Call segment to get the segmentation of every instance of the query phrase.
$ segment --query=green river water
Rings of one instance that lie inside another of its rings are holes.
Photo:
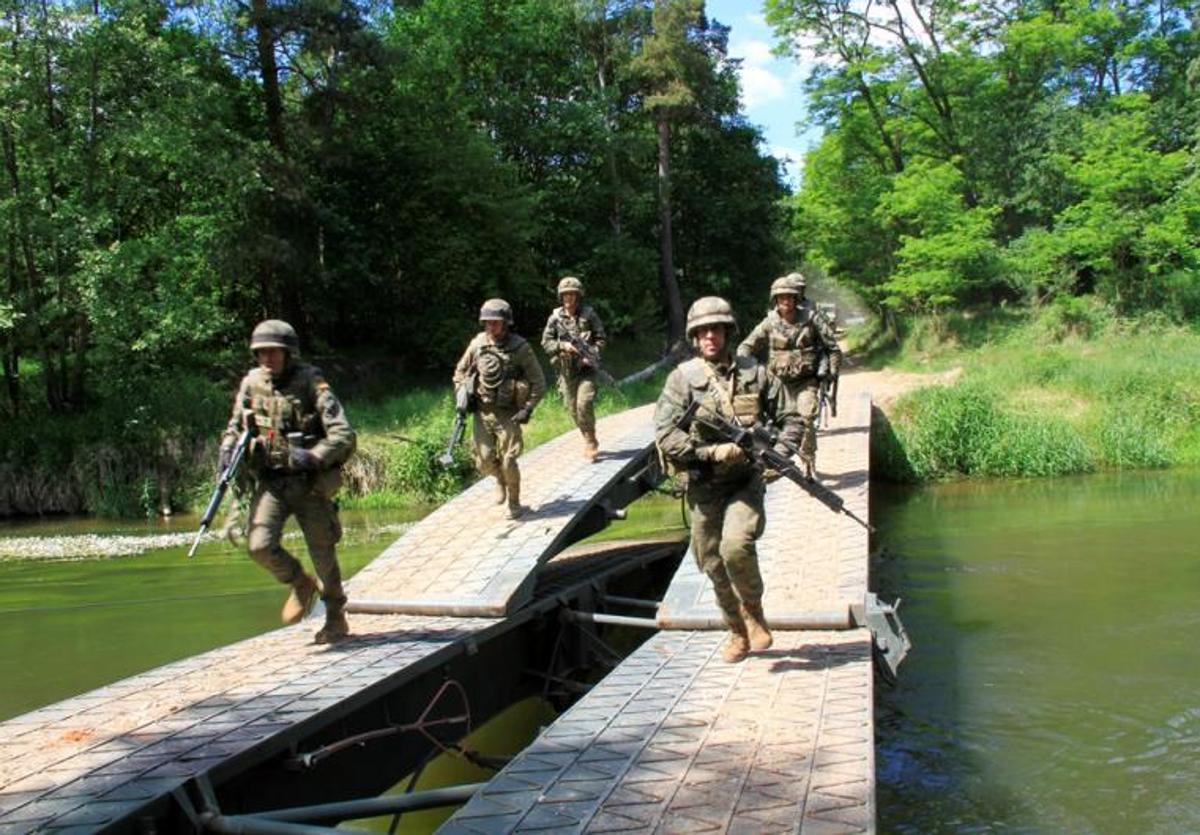
[[[1200,541],[1200,471],[1109,475],[1047,481],[949,485],[910,491],[874,486],[872,516],[878,528],[872,585],[886,597],[903,596],[901,614],[915,644],[895,689],[877,688],[878,825],[883,832],[1200,832]],[[211,541],[189,562],[183,544],[131,556],[69,560],[0,559],[1,720],[154,666],[275,628],[283,592],[237,548]],[[399,535],[398,525],[421,513],[344,512],[347,535],[339,556],[350,575]],[[195,519],[177,518],[169,523],[115,524],[83,519],[0,525],[0,538],[80,534],[141,535],[191,531]],[[547,707],[530,699],[478,730],[470,744],[490,754],[518,750],[551,716]],[[609,532],[616,537],[678,522],[677,504],[653,498],[648,508]],[[419,788],[487,778],[456,760],[432,763]],[[404,832],[428,831],[446,812],[406,816]]]

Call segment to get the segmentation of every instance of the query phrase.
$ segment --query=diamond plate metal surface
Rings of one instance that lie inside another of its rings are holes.
[[[0,723],[0,832],[81,827],[92,832],[230,758],[362,691],[430,655],[499,622],[495,620],[400,616],[353,617],[354,639],[334,647],[313,645],[310,624],[301,624],[168,665]]]
[[[513,610],[529,597],[534,570],[561,548],[570,528],[610,485],[638,469],[653,443],[652,404],[600,420],[597,430],[602,453],[593,465],[582,460],[582,437],[574,430],[521,457],[523,503],[533,509],[517,520],[506,520],[503,506],[492,501],[493,481],[485,478],[417,524],[349,583],[350,612],[359,607],[409,613],[475,615],[499,615]]]
[[[864,602],[868,584],[868,532],[844,514],[835,514],[787,479],[768,485],[766,501],[766,526],[757,546],[765,586],[764,610],[774,629],[838,629],[851,627],[850,606]],[[852,374],[843,378],[841,412],[819,436],[818,469],[820,480],[843,498],[847,508],[866,520],[868,516],[871,399],[868,392],[854,389]],[[666,594],[657,616],[660,627],[686,629],[725,629],[708,579],[700,572],[690,549]]]
[[[653,637],[543,733],[438,831],[442,833],[589,832],[746,832],[864,833],[874,831],[874,764],[870,638],[866,630],[778,633],[775,647],[737,664],[724,664],[718,651],[724,636],[708,632],[667,632]]]

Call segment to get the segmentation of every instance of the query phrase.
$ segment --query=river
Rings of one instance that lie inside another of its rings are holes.
[[[1154,472],[1037,481],[953,484],[913,490],[873,486],[872,515],[878,528],[872,585],[886,597],[903,596],[901,614],[915,644],[894,690],[880,684],[877,694],[877,763],[879,828],[885,832],[1200,832],[1200,628],[1200,472]],[[66,560],[0,558],[0,627],[6,651],[0,656],[0,720],[125,676],[274,628],[284,593],[241,550],[214,540],[189,561],[183,544],[128,556]],[[143,537],[191,531],[194,518],[138,524],[51,520],[0,527],[0,554],[6,539],[90,534]],[[378,553],[419,512],[358,512],[344,514],[347,540],[339,553],[349,575]],[[527,702],[481,731],[479,748],[494,754],[516,749],[549,717],[544,706]],[[677,503],[653,498],[651,511],[633,512],[630,527],[616,526],[611,535],[633,535],[653,526],[678,525]],[[418,786],[481,779],[438,765]],[[404,831],[423,830],[415,816]]]

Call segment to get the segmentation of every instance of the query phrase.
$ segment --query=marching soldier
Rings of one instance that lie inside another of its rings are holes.
[[[560,306],[552,311],[545,326],[541,343],[558,373],[558,384],[565,406],[585,439],[584,458],[594,461],[598,454],[598,443],[595,432],[595,417],[594,406],[597,370],[584,358],[572,340],[578,340],[594,349],[597,357],[606,344],[606,335],[602,322],[591,306],[583,304],[584,291],[582,282],[577,277],[569,276],[560,280],[557,289]]]
[[[784,423],[782,438],[800,451],[800,461],[809,477],[813,477],[817,444],[816,431],[820,381],[826,376],[837,377],[842,356],[832,326],[811,301],[805,299],[806,281],[801,273],[792,273],[773,281],[769,297],[774,307],[738,347],[738,355],[755,358],[782,382],[790,413],[796,416]]]
[[[698,354],[670,373],[657,404],[655,415],[657,447],[669,466],[687,472],[686,496],[691,513],[691,547],[700,568],[712,582],[719,607],[731,633],[721,651],[728,663],[742,660],[750,650],[765,650],[773,644],[762,607],[763,586],[755,545],[764,528],[764,476],[736,444],[720,441],[709,429],[694,421],[686,432],[677,425],[682,415],[694,401],[699,401],[701,413],[715,413],[746,426],[782,417],[782,386],[755,359],[734,355],[737,327],[730,305],[722,298],[708,297],[697,300],[688,311],[686,331]]]
[[[496,476],[496,503],[507,503],[507,514],[510,519],[518,518],[526,509],[520,504],[521,478],[517,460],[523,449],[522,426],[527,423],[545,391],[545,377],[531,347],[525,339],[511,332],[512,314],[510,305],[502,299],[490,299],[482,305],[479,316],[483,329],[470,343],[456,366],[453,381],[456,386],[465,384],[473,375],[477,405],[473,419],[473,454],[476,467],[481,474]]]
[[[258,365],[242,379],[220,450],[219,470],[224,470],[248,418],[253,420],[257,431],[246,458],[254,480],[248,520],[248,549],[251,557],[292,589],[281,612],[284,623],[295,624],[309,611],[319,592],[326,608],[326,622],[314,637],[317,644],[334,643],[350,634],[344,611],[346,602],[335,547],[342,534],[334,497],[341,484],[341,469],[356,447],[356,434],[319,368],[299,362],[298,334],[286,321],[266,320],[255,326],[249,347]],[[306,572],[300,562],[280,544],[286,518],[294,513],[301,528],[320,584]]]

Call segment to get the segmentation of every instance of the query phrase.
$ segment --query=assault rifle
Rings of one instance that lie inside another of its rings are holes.
[[[188,559],[193,557],[204,534],[211,524],[230,485],[236,477],[252,439],[257,432],[253,412],[246,411],[243,418],[244,428],[233,448],[229,462],[219,474],[216,486],[210,498],[207,506],[200,520],[200,528],[187,554]]]
[[[443,468],[450,468],[454,462],[453,452],[465,433],[467,415],[474,412],[477,408],[475,392],[478,375],[478,370],[473,367],[469,374],[455,389],[455,406],[456,414],[454,426],[446,450],[436,459]]]
[[[593,368],[602,382],[616,386],[616,381],[602,366],[602,362],[598,349],[578,336],[568,331],[564,333],[566,341],[575,348],[583,363]]]
[[[828,426],[828,416],[837,417],[838,376],[829,374],[829,354],[824,354],[818,365],[819,391],[819,402],[816,426]]]
[[[686,432],[693,423],[697,423],[716,433],[724,441],[734,443],[744,451],[746,455],[762,469],[774,470],[795,483],[832,511],[845,514],[872,533],[874,528],[846,507],[843,499],[833,491],[818,482],[807,477],[795,464],[788,455],[774,448],[780,443],[779,435],[759,423],[747,428],[711,412],[701,416],[699,411],[700,403],[694,400],[675,424],[679,429]]]

